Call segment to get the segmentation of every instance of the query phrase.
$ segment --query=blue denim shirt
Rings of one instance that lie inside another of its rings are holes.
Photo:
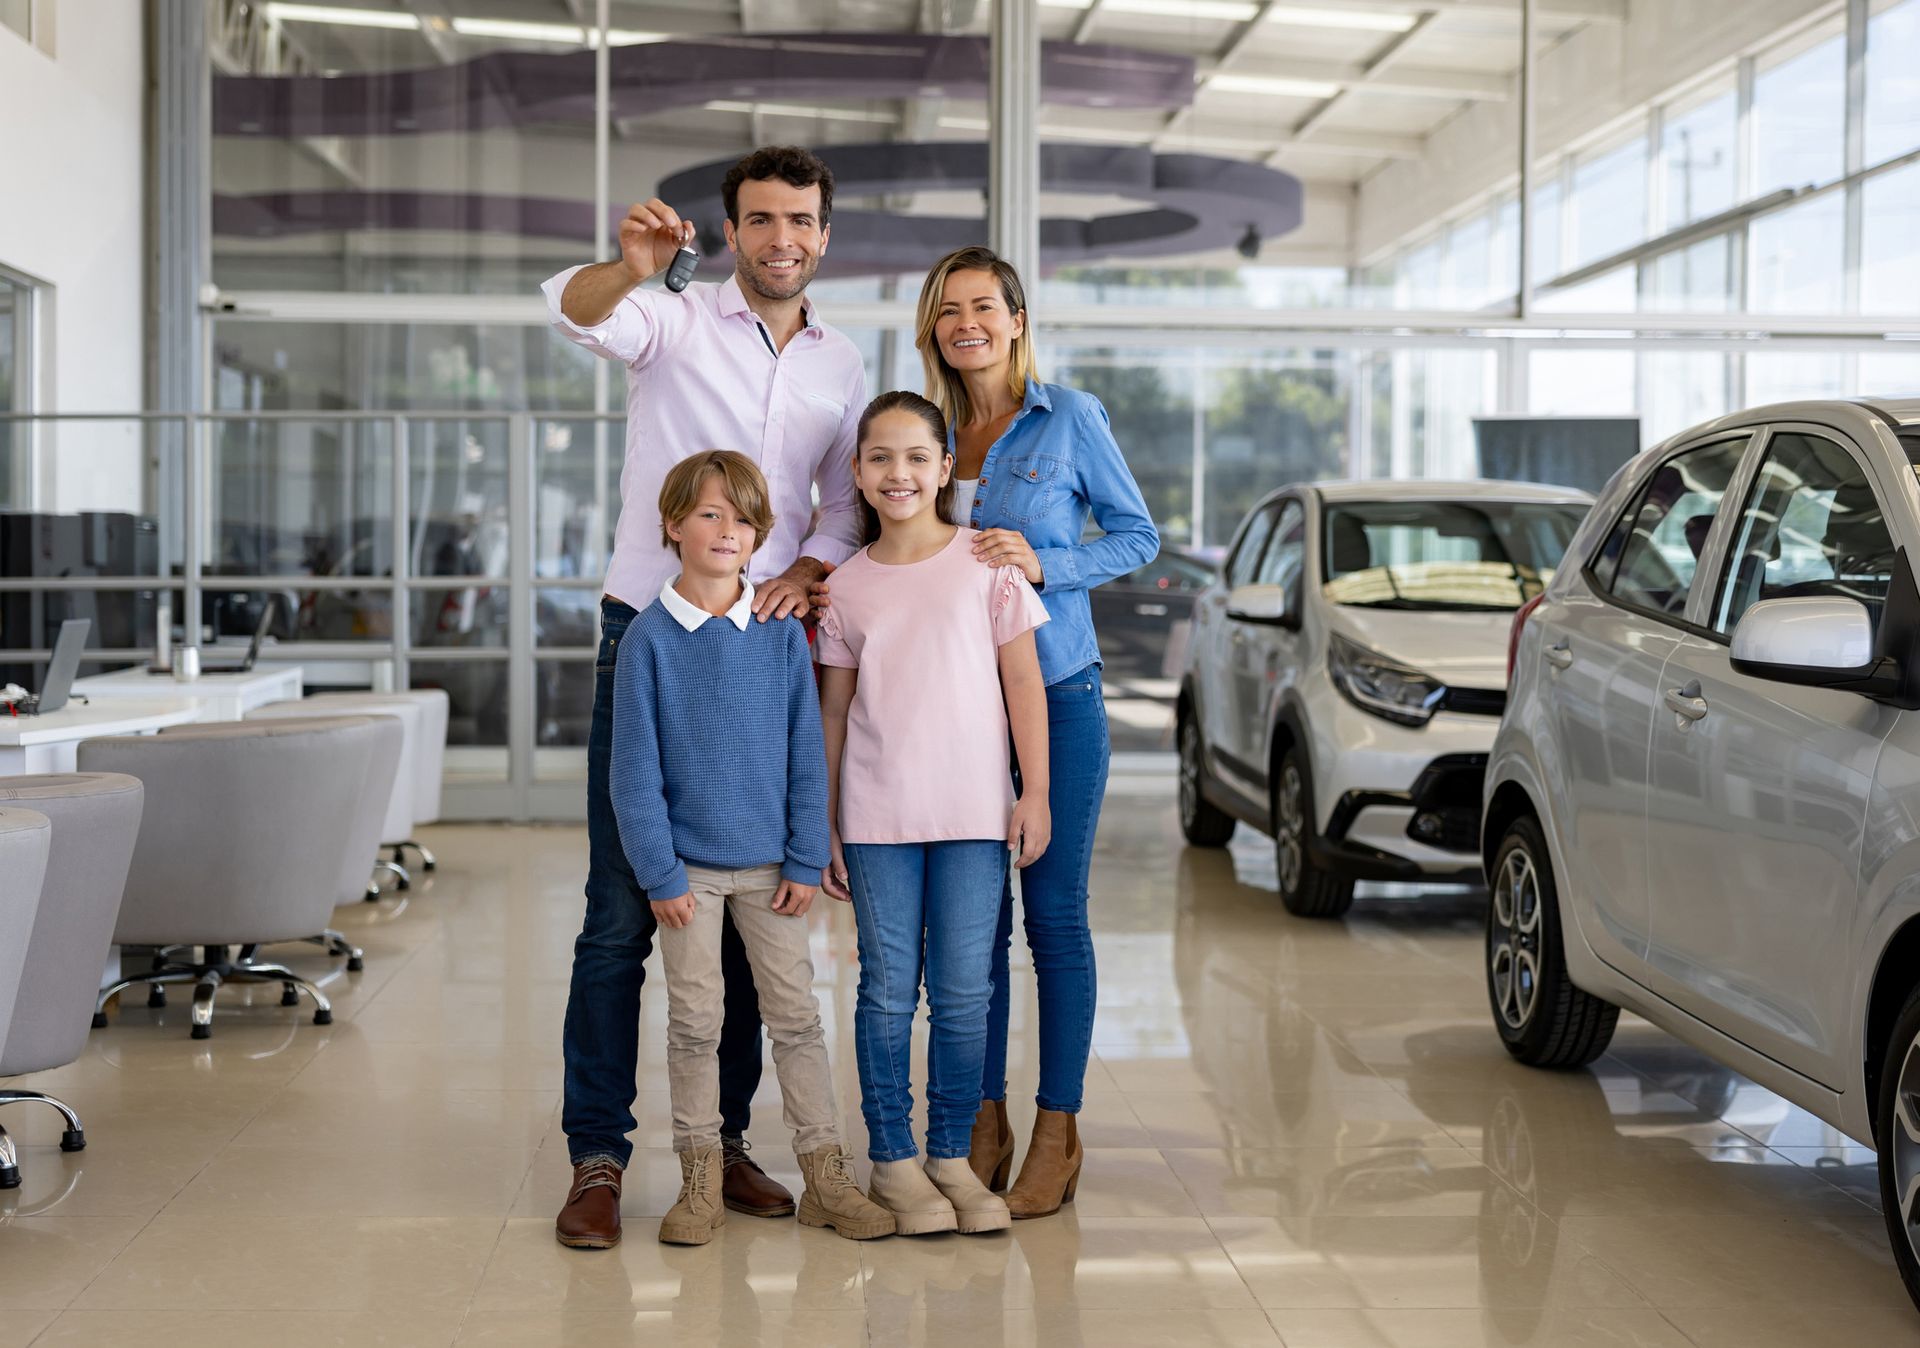
[[[1096,397],[1064,386],[1029,380],[1021,409],[984,458],[969,525],[977,529],[1009,529],[1023,533],[1038,558],[1044,576],[1039,592],[1051,620],[1035,632],[1043,681],[1050,685],[1099,661],[1088,592],[1091,588],[1146,565],[1158,552],[1159,538],[1141,493],[1114,438],[1105,409]],[[1090,516],[1105,535],[1082,542]]]

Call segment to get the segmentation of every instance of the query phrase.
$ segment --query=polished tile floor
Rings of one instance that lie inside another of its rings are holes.
[[[636,1156],[625,1199],[629,1238],[613,1253],[563,1251],[550,1234],[568,1172],[559,1115],[559,1035],[584,868],[584,832],[565,828],[440,828],[430,834],[443,866],[410,900],[342,914],[369,957],[364,975],[332,977],[336,1024],[278,1007],[277,989],[224,999],[212,1041],[189,1040],[184,1009],[125,1008],[76,1065],[27,1079],[83,1110],[92,1146],[63,1157],[51,1113],[14,1105],[2,1120],[24,1143],[25,1188],[0,1197],[0,1344],[622,1344],[1289,1345],[1293,1348],[1890,1343],[1920,1340],[1920,1326],[1886,1254],[1870,1156],[1769,1093],[1632,1021],[1592,1072],[1554,1077],[1511,1066],[1488,1025],[1478,970],[1479,896],[1411,893],[1364,898],[1344,925],[1289,920],[1274,898],[1271,852],[1251,835],[1222,853],[1181,846],[1164,775],[1133,772],[1116,780],[1094,868],[1101,997],[1083,1129],[1089,1159],[1076,1206],[998,1237],[845,1242],[825,1232],[739,1218],[706,1250],[661,1248],[652,1229],[676,1191],[663,1072],[663,999],[647,997]],[[830,903],[813,920],[816,964],[851,1141],[863,1150],[850,1043],[856,969],[850,914]],[[760,1159],[797,1186],[769,1069],[753,1134]],[[1015,1100],[1034,1083],[1031,1011],[1016,1010]],[[1022,967],[1015,1008],[1031,1006],[1030,974]]]

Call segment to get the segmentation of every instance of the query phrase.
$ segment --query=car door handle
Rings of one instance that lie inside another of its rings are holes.
[[[1709,705],[1702,695],[1701,684],[1697,680],[1690,682],[1682,688],[1665,690],[1664,703],[1668,709],[1687,721],[1696,722],[1708,715]]]
[[[1557,643],[1546,648],[1543,653],[1546,660],[1555,667],[1563,670],[1571,667],[1574,659],[1569,640],[1564,638]]]

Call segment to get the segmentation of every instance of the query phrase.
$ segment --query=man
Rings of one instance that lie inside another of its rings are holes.
[[[631,1153],[642,966],[656,933],[654,914],[623,853],[610,794],[614,664],[619,642],[637,611],[653,603],[678,571],[677,560],[661,541],[656,505],[667,472],[681,459],[712,449],[737,450],[756,460],[769,482],[776,527],[750,563],[757,621],[782,620],[807,611],[809,589],[858,549],[861,527],[851,475],[857,421],[865,402],[864,360],[848,338],[817,321],[803,295],[828,244],[834,179],[826,165],[803,148],[759,149],[736,164],[723,181],[726,242],[736,258],[734,275],[722,285],[692,285],[681,293],[637,287],[667,268],[694,228],[658,198],[632,207],[620,226],[618,260],[563,271],[543,285],[552,324],[565,338],[628,367],[628,428],[614,553],[605,585],[589,755],[588,812],[590,859],[585,920],[576,945],[564,1035],[565,1076],[563,1116],[575,1176],[555,1229],[562,1245],[607,1249],[620,1239],[619,1200],[622,1175]],[[743,945],[729,921],[723,951],[727,1011],[719,1050],[726,1206],[747,1215],[774,1217],[794,1212],[793,1196],[748,1159],[744,1135],[762,1064],[758,1003]],[[820,516],[808,533],[817,486]]]

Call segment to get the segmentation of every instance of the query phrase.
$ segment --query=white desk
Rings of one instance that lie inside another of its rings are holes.
[[[182,700],[196,706],[197,720],[210,722],[242,720],[246,713],[271,702],[300,699],[304,688],[301,665],[257,666],[251,672],[205,672],[195,682],[178,683],[168,675],[154,675],[139,667],[75,680],[72,693],[101,703],[116,704],[131,700]]]
[[[78,741],[94,737],[155,732],[163,727],[193,722],[199,719],[199,707],[184,699],[111,701],[88,706],[72,703],[56,712],[33,716],[0,715],[0,776],[75,772]]]

